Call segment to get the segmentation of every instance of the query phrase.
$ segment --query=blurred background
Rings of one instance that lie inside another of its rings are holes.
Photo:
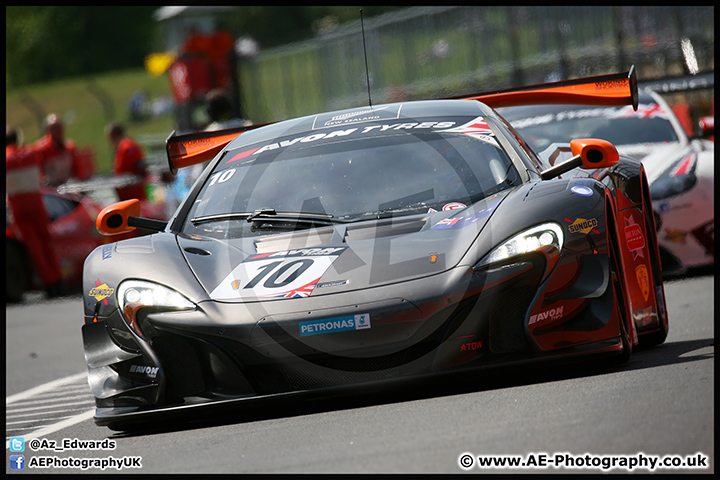
[[[207,112],[207,93],[219,88],[229,95],[233,116],[258,124],[324,111],[368,104],[368,90],[373,103],[443,97],[622,71],[635,64],[640,81],[703,74],[714,71],[714,6],[514,7],[350,7],[316,6],[226,7],[200,6],[166,7],[138,6],[119,7],[7,6],[6,11],[6,123],[16,126],[26,144],[42,136],[42,121],[49,112],[57,113],[65,124],[66,137],[93,150],[98,174],[111,171],[113,152],[103,130],[110,121],[124,122],[130,135],[145,148],[149,162],[164,164],[164,140],[173,129],[181,133],[205,128],[211,121]],[[691,103],[694,117],[712,114],[714,89],[706,85],[682,100]],[[210,37],[224,35],[224,46],[208,45]],[[361,28],[362,9],[365,44]]]

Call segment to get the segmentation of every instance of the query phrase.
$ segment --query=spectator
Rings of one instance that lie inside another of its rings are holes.
[[[64,296],[68,292],[63,281],[60,263],[52,246],[53,244],[49,231],[50,221],[42,199],[41,188],[41,158],[35,150],[23,148],[18,145],[17,133],[14,128],[6,126],[6,184],[7,202],[16,228],[20,235],[37,272],[44,284],[49,297]]]
[[[206,127],[204,131],[215,131],[225,129],[251,125],[251,122],[235,117],[232,108],[231,102],[226,92],[220,89],[214,89],[206,96],[206,111],[211,121]]]
[[[206,97],[206,111],[211,121],[206,127],[204,131],[215,131],[238,127],[251,126],[252,122],[242,119],[234,117],[231,104],[226,92],[220,89],[213,89]],[[169,188],[166,200],[169,212],[174,211],[180,203],[188,194],[192,186],[202,173],[209,162],[203,162],[203,163],[183,168],[178,171]]]
[[[134,140],[126,136],[124,127],[120,123],[113,122],[106,127],[107,134],[110,142],[115,150],[114,165],[113,169],[115,175],[133,175],[137,177],[133,183],[129,185],[117,187],[116,191],[121,201],[136,198],[142,200],[146,199],[145,189],[147,170],[143,150]]]
[[[45,183],[54,186],[60,185],[72,178],[80,178],[80,162],[74,142],[64,139],[64,125],[56,114],[49,114],[44,121],[45,135],[31,146],[39,156],[40,163]]]
[[[230,77],[232,73],[231,67],[233,64],[230,59],[229,55],[234,54],[234,36],[219,25],[209,38],[210,42],[210,49],[209,53],[215,76],[215,87],[226,89],[230,87]]]

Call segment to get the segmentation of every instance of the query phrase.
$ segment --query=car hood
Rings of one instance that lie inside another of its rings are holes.
[[[178,235],[178,243],[189,266],[209,296],[215,301],[242,302],[313,296],[349,291],[407,281],[440,273],[458,265],[508,192],[506,191],[465,208],[331,226],[252,238],[225,239]]]
[[[618,146],[618,151],[622,154],[643,162],[649,182],[651,182],[658,177],[673,163],[687,150],[689,154],[690,149],[688,145],[684,145],[676,142],[677,143],[665,143],[643,144]]]

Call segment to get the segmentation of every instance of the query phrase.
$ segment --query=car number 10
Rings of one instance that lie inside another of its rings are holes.
[[[298,258],[292,257],[283,259],[271,258],[240,263],[211,293],[212,299],[234,299],[273,296],[309,296],[317,282],[337,257],[333,255]]]

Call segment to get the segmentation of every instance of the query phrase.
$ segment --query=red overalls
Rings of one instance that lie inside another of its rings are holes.
[[[116,188],[119,199],[122,201],[135,198],[142,200],[146,199],[144,187],[144,178],[147,172],[144,162],[144,154],[142,148],[129,137],[125,137],[120,140],[116,151],[114,165],[114,172],[116,175],[129,174],[137,175],[143,177],[142,183],[135,184]]]
[[[6,149],[6,189],[9,206],[13,216],[14,224],[20,235],[40,277],[47,287],[63,280],[60,263],[53,248],[48,228],[50,221],[44,206],[40,189],[40,158],[34,151],[9,145]]]
[[[34,144],[34,149],[40,157],[40,162],[43,174],[48,184],[52,186],[57,186],[74,177],[78,177],[76,163],[76,149],[74,143],[70,141],[65,142],[64,145],[59,145],[52,140],[52,137],[48,134],[43,137]]]

